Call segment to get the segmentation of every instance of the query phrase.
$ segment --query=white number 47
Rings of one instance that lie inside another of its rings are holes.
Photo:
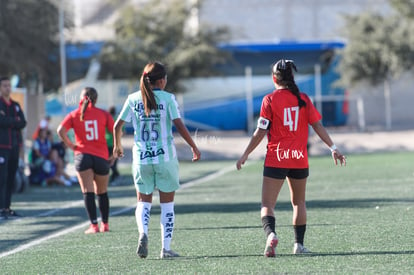
[[[292,131],[296,131],[297,129],[299,114],[299,108],[297,105],[296,107],[292,107],[284,108],[284,126],[289,126],[289,130]],[[294,120],[292,119],[293,115],[292,113],[294,113]]]

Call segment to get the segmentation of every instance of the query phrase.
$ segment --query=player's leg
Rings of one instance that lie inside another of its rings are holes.
[[[97,212],[95,198],[95,190],[93,180],[94,182],[94,173],[92,169],[86,169],[88,170],[79,171],[77,172],[80,186],[83,194],[85,208],[91,224],[90,225],[89,229],[85,230],[85,234],[99,233],[99,230],[97,218]]]
[[[278,243],[278,240],[275,228],[276,224],[274,210],[276,204],[277,198],[283,184],[284,179],[278,179],[264,176],[262,186],[262,198],[261,215],[262,225],[267,239],[264,254],[267,257],[275,257],[275,249]]]
[[[292,223],[293,225],[295,236],[294,254],[306,253],[309,252],[303,245],[304,243],[304,237],[306,229],[307,216],[306,201],[306,187],[307,177],[303,178],[297,179],[289,177],[287,179],[290,191],[291,198],[291,202],[293,209]]]
[[[161,214],[160,218],[161,234],[162,247],[160,255],[161,258],[176,257],[180,256],[170,248],[174,229],[175,216],[174,205],[174,200],[175,192],[179,187],[178,162],[177,160],[173,160],[157,166],[155,170],[156,181],[156,185],[159,190],[160,200]]]
[[[16,216],[20,216],[15,211],[11,210],[11,201],[14,185],[16,174],[18,168],[19,158],[19,154],[20,152],[19,147],[15,146],[10,151],[10,153],[8,161],[8,168],[6,188],[6,195],[5,208],[8,216],[10,217]]]
[[[160,219],[161,233],[162,249],[160,255],[161,258],[174,257],[178,257],[179,254],[170,249],[174,228],[175,219],[174,202],[174,198],[175,192],[165,192],[159,191],[160,196],[160,200],[161,214]]]
[[[108,224],[109,216],[109,209],[110,209],[108,193],[109,174],[110,166],[107,160],[99,157],[94,156],[94,171],[95,175],[94,177],[95,191],[98,201],[98,206],[100,211],[101,217],[101,224],[100,231],[105,232],[109,231],[109,222]]]
[[[94,174],[93,168],[93,163],[91,155],[85,154],[79,154],[75,156],[75,166],[77,173],[77,178],[78,176],[80,186],[83,194],[85,207],[87,214],[91,223],[89,229],[85,231],[85,234],[97,233],[99,230],[97,219],[96,206],[95,197]]]
[[[146,258],[148,254],[148,229],[150,217],[151,208],[152,204],[152,193],[148,194],[140,193],[137,188],[137,200],[138,200],[136,209],[135,214],[137,226],[138,227],[139,237],[137,251],[138,256],[142,258]]]
[[[7,181],[9,168],[8,165],[9,161],[10,151],[9,149],[0,149],[0,220],[3,220],[8,218],[6,210],[7,205],[6,200],[7,202],[6,190],[7,192]]]
[[[139,234],[138,246],[136,251],[139,257],[146,258],[148,254],[148,228],[150,219],[150,215],[152,203],[152,195],[154,190],[155,184],[155,180],[154,176],[153,165],[142,165],[133,163],[133,171],[134,183],[136,188],[137,200],[137,205],[135,213],[135,216]]]

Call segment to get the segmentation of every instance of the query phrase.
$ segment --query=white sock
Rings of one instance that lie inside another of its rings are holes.
[[[172,239],[174,224],[175,215],[174,212],[174,202],[170,202],[168,203],[160,203],[161,211],[160,221],[161,229],[161,233],[162,247],[163,249],[170,250],[170,244]]]
[[[144,233],[148,236],[148,226],[150,218],[151,203],[145,202],[138,202],[137,205],[135,213],[136,221],[138,228],[139,233]]]

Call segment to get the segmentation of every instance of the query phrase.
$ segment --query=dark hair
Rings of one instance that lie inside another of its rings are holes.
[[[300,97],[300,93],[299,89],[296,84],[294,78],[293,70],[297,71],[296,65],[294,64],[293,60],[289,60],[281,59],[272,65],[272,74],[275,76],[277,84],[284,86],[286,86],[289,91],[294,95],[297,97],[298,101],[299,108],[306,106],[306,102]]]
[[[116,112],[116,107],[115,106],[111,106],[108,110],[109,113],[113,116],[115,116]]]
[[[152,85],[154,85],[157,80],[162,79],[166,76],[166,68],[162,63],[158,62],[151,62],[153,63],[148,63],[145,67],[141,76],[140,87],[146,116],[149,116],[150,112],[157,109],[157,105],[154,94],[152,89]]]
[[[83,121],[84,119],[84,114],[86,109],[90,102],[93,106],[96,104],[96,103],[98,95],[96,89],[92,87],[85,87],[82,91],[83,97],[82,95],[81,104],[81,112],[80,121]]]
[[[9,80],[10,82],[10,78],[6,76],[0,76],[0,85],[2,82],[3,81]]]

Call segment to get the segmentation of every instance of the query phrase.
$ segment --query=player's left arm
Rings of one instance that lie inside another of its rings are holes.
[[[346,160],[345,156],[341,154],[341,153],[332,140],[330,136],[326,130],[323,126],[320,120],[310,125],[324,143],[330,148],[335,164],[338,164],[338,159],[341,165],[346,165]]]
[[[188,144],[191,148],[193,155],[192,161],[197,161],[200,159],[201,155],[201,154],[196,144],[192,138],[188,130],[185,125],[180,118],[177,118],[173,120],[174,125],[179,133]]]

